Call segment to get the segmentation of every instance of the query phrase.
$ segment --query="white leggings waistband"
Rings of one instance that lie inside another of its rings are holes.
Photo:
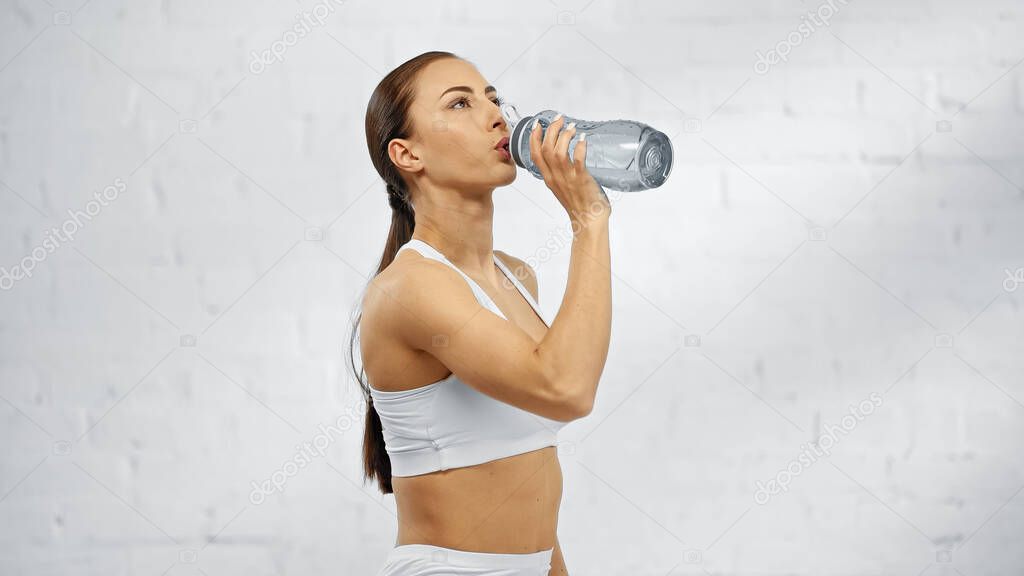
[[[537,568],[550,569],[550,564],[553,548],[530,553],[495,553],[470,551],[454,549],[428,544],[406,544],[398,545],[391,549],[388,555],[388,560],[413,558],[426,560],[443,565],[460,566],[478,568]]]

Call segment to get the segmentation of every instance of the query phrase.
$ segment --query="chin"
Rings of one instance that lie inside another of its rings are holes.
[[[516,171],[512,171],[506,178],[502,178],[500,182],[498,182],[497,186],[509,186],[509,184],[515,181]]]
[[[517,179],[518,171],[515,164],[507,164],[507,174],[501,181],[498,185],[503,187],[512,183]]]

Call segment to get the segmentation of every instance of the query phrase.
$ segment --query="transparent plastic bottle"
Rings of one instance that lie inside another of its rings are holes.
[[[563,127],[576,121],[576,132],[570,142],[568,149],[569,157],[573,157],[576,144],[581,134],[586,133],[586,167],[598,184],[605,188],[621,191],[639,191],[658,187],[665,182],[671,171],[673,160],[673,149],[670,139],[663,133],[645,124],[629,120],[587,121],[565,116]],[[543,178],[540,170],[533,162],[530,155],[530,131],[534,123],[540,123],[542,130],[547,128],[558,112],[551,110],[545,110],[524,118],[520,116],[514,105],[506,102],[502,107],[502,112],[511,130],[509,150],[514,162],[538,178]]]

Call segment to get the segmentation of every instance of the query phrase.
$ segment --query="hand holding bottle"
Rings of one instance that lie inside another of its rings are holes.
[[[575,123],[571,124],[563,130],[564,118],[560,113],[546,128],[542,137],[540,124],[535,122],[531,128],[530,141],[530,156],[533,162],[539,169],[546,186],[553,192],[574,223],[585,225],[587,219],[610,217],[611,206],[604,191],[592,176],[586,167],[586,133],[578,139],[570,159],[568,147],[576,132]]]
[[[573,161],[577,142],[586,134],[589,156],[585,164],[588,172],[602,188],[626,192],[654,189],[664,184],[672,169],[674,153],[671,141],[664,133],[642,122],[622,119],[601,121],[590,121],[564,116],[561,123],[575,124],[579,134],[571,136],[568,145],[569,162]],[[545,177],[531,157],[531,128],[538,122],[543,130],[562,115],[555,110],[547,109],[522,118],[513,104],[505,101],[500,108],[511,131],[508,149],[515,163],[539,179]]]

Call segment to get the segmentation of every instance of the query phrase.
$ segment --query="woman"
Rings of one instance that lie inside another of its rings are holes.
[[[562,482],[555,437],[561,426],[590,412],[608,350],[611,322],[611,300],[608,222],[612,206],[584,165],[587,144],[579,142],[570,161],[567,145],[575,130],[561,119],[530,135],[531,158],[539,165],[544,181],[568,213],[574,232],[567,289],[560,310],[549,327],[540,316],[535,273],[524,261],[492,248],[493,190],[514,181],[517,170],[504,147],[509,135],[496,94],[472,64],[448,52],[427,52],[406,62],[388,74],[375,89],[366,112],[366,138],[372,161],[387,186],[393,218],[383,259],[361,302],[362,310],[353,329],[350,360],[368,401],[363,460],[365,476],[376,479],[382,493],[395,495],[399,521],[397,541],[379,575],[450,574],[526,575],[567,574],[556,534]],[[367,383],[355,368],[354,343],[358,338]]]

